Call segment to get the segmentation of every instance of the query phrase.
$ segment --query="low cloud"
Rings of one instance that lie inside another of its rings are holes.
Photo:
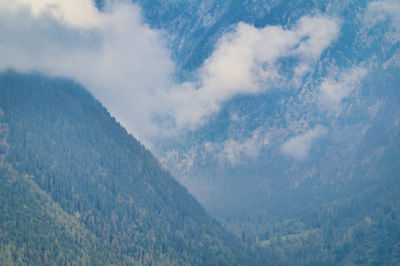
[[[366,18],[366,23],[371,24],[369,25],[374,25],[379,22],[389,19],[391,20],[393,26],[398,30],[400,30],[400,2],[396,0],[385,0],[383,1],[377,1],[369,3],[367,9]]]
[[[309,70],[322,53],[338,36],[340,23],[332,18],[320,16],[302,18],[290,28],[278,26],[269,26],[259,29],[243,23],[238,24],[236,30],[223,36],[217,44],[215,50],[198,71],[196,81],[177,84],[172,78],[175,71],[175,63],[171,60],[170,53],[161,32],[149,28],[143,21],[139,7],[131,4],[117,4],[106,8],[106,13],[99,12],[94,6],[92,0],[12,0],[0,0],[0,71],[10,68],[25,72],[39,71],[48,75],[69,77],[81,83],[93,93],[128,130],[141,140],[151,144],[152,139],[175,134],[182,130],[193,129],[205,123],[211,115],[219,111],[221,104],[239,94],[255,94],[264,92],[274,87],[295,86]]]
[[[233,166],[235,166],[246,160],[250,158],[256,158],[263,147],[269,144],[268,138],[261,133],[262,128],[257,128],[253,133],[251,137],[239,140],[235,140],[231,138],[228,139],[222,143],[221,150],[217,154],[219,161],[223,163],[228,162]]]
[[[222,103],[239,94],[255,94],[264,92],[274,87],[293,86],[309,71],[310,67],[326,48],[339,36],[339,23],[334,19],[323,17],[302,17],[290,30],[279,26],[269,26],[259,29],[247,24],[239,23],[235,31],[222,37],[218,43],[215,50],[199,70],[199,85],[191,83],[184,84],[171,92],[172,116],[176,118],[176,127],[184,127],[193,128],[205,122],[208,116],[218,111]],[[284,61],[290,59],[290,63]]]
[[[318,124],[315,128],[311,129],[300,135],[291,138],[285,142],[282,146],[281,151],[282,153],[291,157],[297,160],[304,160],[308,155],[312,145],[314,141],[324,135],[328,131],[323,127]]]
[[[24,72],[39,71],[52,76],[63,76],[71,78],[81,83],[93,93],[127,129],[142,140],[147,136],[159,134],[158,129],[152,122],[153,113],[163,106],[161,97],[156,97],[157,91],[171,83],[170,79],[174,71],[174,64],[170,59],[170,55],[162,38],[160,32],[151,29],[142,22],[141,13],[139,7],[134,5],[122,4],[109,7],[108,12],[102,13],[95,8],[91,0],[75,0],[71,1],[51,0],[37,0],[33,1],[21,0],[6,1],[0,0],[0,66],[0,70],[11,68]]]
[[[324,106],[334,110],[340,113],[342,100],[348,97],[352,92],[360,87],[361,82],[368,72],[365,68],[359,66],[349,69],[345,70],[337,74],[333,74],[323,79],[319,88],[320,96],[320,101]]]
[[[21,9],[28,11],[29,15],[35,18],[38,18],[42,16],[47,16],[70,26],[77,27],[92,27],[98,25],[101,19],[99,13],[91,1],[83,0],[70,0],[66,1],[60,0],[16,0],[10,1],[2,0],[0,3],[0,10],[8,12],[10,14],[14,15],[21,12]]]
[[[386,0],[382,1],[375,1],[368,4],[363,23],[366,31],[364,34],[367,35],[370,30],[377,26],[381,26],[385,25],[385,34],[381,37],[380,42],[387,42],[393,45],[399,44],[400,40],[400,2],[395,0]],[[365,39],[368,36],[360,36]]]

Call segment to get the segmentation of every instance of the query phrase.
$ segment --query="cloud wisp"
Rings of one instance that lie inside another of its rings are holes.
[[[160,32],[150,28],[143,22],[139,6],[130,4],[116,4],[107,8],[106,12],[99,12],[94,6],[92,0],[16,0],[12,1],[0,0],[0,71],[10,68],[25,72],[39,71],[48,75],[69,77],[81,83],[93,93],[128,130],[141,140],[148,144],[154,139],[175,134],[183,130],[193,129],[207,122],[208,118],[220,109],[221,104],[239,94],[257,94],[282,85],[295,86],[309,70],[325,49],[338,37],[340,24],[337,20],[324,16],[302,17],[293,27],[269,26],[259,29],[243,23],[238,24],[236,29],[221,38],[212,54],[198,70],[196,82],[175,83],[173,79],[175,64],[171,59],[167,45]],[[285,60],[290,60],[289,74]]]
[[[341,106],[342,100],[348,97],[353,91],[357,90],[360,86],[361,81],[365,78],[368,72],[366,68],[358,66],[351,68],[336,75],[334,74],[331,75],[322,79],[321,85],[319,87],[319,102],[326,108],[333,110],[339,115],[341,111]]]
[[[282,153],[291,157],[297,160],[302,160],[306,159],[308,155],[314,141],[322,136],[328,132],[323,126],[318,125],[312,129],[311,129],[300,135],[293,137],[289,139],[282,145],[281,150]]]

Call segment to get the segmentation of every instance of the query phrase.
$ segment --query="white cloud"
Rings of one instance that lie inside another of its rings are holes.
[[[99,13],[91,1],[83,0],[70,0],[66,1],[62,0],[15,0],[11,1],[3,0],[0,3],[0,8],[1,10],[13,13],[18,13],[22,7],[29,11],[36,18],[45,15],[56,19],[71,26],[82,27],[89,27],[94,26],[100,23]]]
[[[222,148],[217,154],[218,159],[219,157],[220,162],[229,162],[232,166],[236,166],[244,160],[246,160],[249,158],[255,158],[263,147],[268,145],[269,141],[267,137],[262,135],[261,132],[262,128],[257,128],[253,133],[251,137],[240,140],[235,140],[231,138],[228,139],[222,143]]]
[[[107,13],[98,12],[91,0],[12,0],[0,0],[0,71],[11,68],[21,71],[40,71],[53,76],[63,76],[71,78],[81,83],[91,91],[130,132],[143,141],[150,141],[155,137],[165,136],[186,129],[193,129],[206,122],[210,115],[218,111],[221,104],[238,94],[256,94],[285,83],[296,84],[329,44],[335,40],[339,33],[339,23],[334,19],[320,16],[302,18],[290,29],[278,26],[268,26],[260,29],[240,22],[235,31],[222,37],[211,56],[198,71],[198,81],[175,84],[172,77],[176,67],[170,58],[170,53],[159,32],[150,28],[143,23],[138,5],[119,4],[109,8]],[[282,59],[293,58],[289,66],[293,73],[292,78],[281,73]]]
[[[367,69],[357,66],[350,69],[345,70],[339,73],[340,74],[333,73],[329,76],[323,79],[319,88],[320,92],[319,101],[325,106],[333,109],[340,113],[340,105],[343,99],[347,97],[355,90],[359,87],[362,80],[368,73]]]
[[[313,59],[319,58],[322,52],[338,37],[339,31],[339,22],[335,20],[324,17],[304,17],[299,20],[296,30],[295,28],[296,33],[302,40],[298,43],[298,47],[294,51],[294,53],[299,55],[308,59],[312,58]]]
[[[297,160],[301,160],[305,159],[308,155],[312,145],[315,140],[320,137],[328,131],[323,127],[318,124],[315,128],[311,129],[300,135],[291,138],[284,143],[281,148],[281,152],[286,155],[292,157]]]
[[[337,38],[339,31],[339,23],[334,19],[323,17],[303,17],[291,30],[278,26],[269,26],[259,29],[247,24],[239,23],[235,31],[224,36],[218,43],[216,49],[206,61],[199,71],[200,85],[187,84],[172,93],[171,108],[178,127],[195,127],[205,121],[209,115],[219,110],[220,104],[238,94],[254,94],[266,91],[272,87],[281,85],[289,80],[294,84],[309,70],[309,65],[320,56],[324,49]],[[289,68],[292,68],[295,74],[292,78],[287,78],[287,73],[280,73],[280,59],[290,58],[294,57],[294,63],[291,62]]]
[[[138,6],[122,4],[111,7],[109,12],[103,13],[97,11],[90,0],[61,1],[57,0],[36,1],[18,0],[12,1],[0,0],[0,59],[0,71],[10,67],[22,71],[40,71],[53,76],[64,76],[69,77],[83,84],[109,109],[114,116],[132,132],[142,140],[149,135],[158,134],[158,128],[152,123],[153,113],[163,106],[161,97],[156,97],[158,90],[164,86],[168,86],[174,69],[174,64],[170,59],[170,55],[159,33],[143,24]]]
[[[367,11],[365,19],[367,24],[374,25],[379,22],[385,20],[389,18],[392,20],[392,25],[398,30],[400,30],[400,2],[396,0],[385,0],[383,1],[378,1],[372,2],[368,4]]]

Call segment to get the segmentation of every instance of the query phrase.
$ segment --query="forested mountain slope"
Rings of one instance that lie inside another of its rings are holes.
[[[42,265],[46,264],[69,265],[73,264],[86,265],[96,265],[107,264],[111,265],[130,264],[134,263],[133,259],[111,251],[107,245],[77,221],[75,217],[67,213],[30,179],[19,174],[8,165],[0,163],[0,178],[1,182],[0,193],[0,265]]]
[[[61,79],[50,79],[37,74],[24,75],[8,71],[0,75],[0,106],[2,110],[3,139],[2,160],[11,166],[2,166],[2,179],[6,182],[2,186],[2,208],[16,208],[13,212],[1,211],[2,226],[16,222],[18,226],[3,230],[20,230],[24,228],[40,228],[37,232],[32,231],[32,242],[21,240],[29,237],[20,231],[13,242],[18,250],[11,251],[23,253],[17,256],[26,262],[44,262],[44,256],[52,262],[93,260],[92,262],[124,264],[130,260],[140,264],[201,264],[205,265],[240,263],[244,253],[236,239],[224,231],[222,227],[208,216],[198,202],[161,167],[151,154],[110,116],[104,107],[84,89],[72,81]],[[45,251],[32,254],[34,239],[44,239],[43,233],[49,236],[40,247]],[[105,261],[94,252],[102,252],[104,246],[109,252],[104,252]],[[2,242],[1,252],[7,252],[7,242]],[[42,222],[36,222],[36,216],[41,216]],[[21,252],[20,241],[26,245]],[[57,259],[57,254],[63,254],[64,258]],[[62,230],[67,227],[72,233]],[[23,219],[11,215],[22,215]]]

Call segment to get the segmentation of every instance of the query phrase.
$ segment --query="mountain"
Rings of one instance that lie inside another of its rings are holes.
[[[197,201],[163,169],[151,153],[147,150],[111,117],[105,108],[82,87],[70,80],[50,78],[37,74],[24,74],[8,71],[0,75],[1,139],[1,178],[0,247],[1,260],[6,264],[57,264],[128,265],[132,264],[155,265],[212,265],[241,264],[248,259],[246,252],[237,239],[228,233],[215,221],[209,217]]]
[[[368,1],[353,1],[339,2],[332,0],[315,1],[311,0],[294,1],[274,0],[240,1],[232,0],[213,0],[203,1],[199,0],[181,1],[139,0],[132,0],[133,3],[137,3],[141,8],[146,21],[151,27],[165,31],[173,54],[181,71],[189,75],[201,66],[204,61],[211,55],[217,43],[223,35],[233,31],[238,23],[245,23],[253,25],[257,28],[262,28],[268,25],[291,25],[304,16],[320,14],[351,18],[362,8],[366,8]],[[106,3],[112,3],[114,0],[95,0],[96,5],[101,8]],[[346,26],[352,27],[351,20],[346,22]],[[349,27],[348,31],[353,30]]]
[[[116,255],[97,237],[78,222],[74,216],[67,213],[29,178],[23,176],[14,170],[11,166],[2,164],[0,168],[1,188],[0,186],[1,210],[1,224],[0,233],[1,237],[0,264],[5,265],[36,265],[53,263],[58,264],[94,264],[98,265],[106,263],[112,265],[127,264],[133,264],[135,261],[127,256]]]
[[[38,74],[3,73],[0,79],[0,143],[1,177],[5,182],[0,201],[5,202],[3,232],[16,232],[15,237],[5,236],[0,251],[6,263],[20,261],[40,263],[51,259],[56,263],[97,263],[101,260],[104,264],[271,265],[400,265],[400,198],[399,194],[400,142],[400,2],[393,0],[346,1],[318,0],[285,1],[281,0],[186,0],[133,0],[134,6],[120,0],[96,0],[97,10],[92,0],[64,2],[49,0],[37,2],[20,0],[10,5],[4,0],[0,7],[1,31],[2,71],[9,68],[26,72],[34,70],[72,79],[49,78]],[[32,227],[47,234],[31,234],[43,244],[26,247],[25,233],[20,235],[18,229]],[[102,104],[120,121],[150,147],[158,161],[108,114]],[[86,90],[72,80],[85,85],[102,103],[97,102]],[[23,197],[15,193],[20,190],[27,191]],[[28,213],[25,206],[37,211]]]
[[[184,132],[177,137],[161,138],[153,151],[160,160],[205,207],[216,218],[246,242],[258,246],[263,246],[268,254],[284,264],[397,264],[399,255],[397,234],[400,230],[398,216],[399,167],[400,163],[399,92],[399,50],[400,46],[399,7],[397,1],[290,1],[268,0],[244,1],[160,1],[138,0],[148,24],[165,32],[178,67],[179,76],[184,80],[195,79],[222,44],[239,44],[240,23],[246,23],[252,31],[272,29],[277,27],[294,32],[299,29],[299,21],[305,18],[319,18],[334,19],[339,32],[317,57],[308,60],[292,54],[280,56],[271,67],[280,78],[263,81],[256,93],[238,93],[222,103],[219,109],[200,127]],[[263,51],[274,50],[269,40],[279,36],[265,36]],[[307,67],[303,74],[296,76],[301,65]]]

